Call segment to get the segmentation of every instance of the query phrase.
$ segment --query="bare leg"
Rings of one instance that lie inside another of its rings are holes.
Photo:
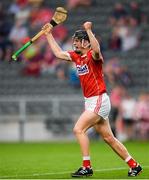
[[[73,130],[76,137],[80,145],[81,151],[83,156],[89,156],[89,140],[87,135],[86,132],[87,129],[95,125],[99,119],[100,117],[94,113],[90,111],[84,111],[80,117],[75,125],[75,126]]]
[[[77,138],[80,145],[83,157],[89,157],[89,140],[87,135],[86,134],[86,130],[91,127],[94,126],[98,132],[102,136],[106,143],[108,143],[113,150],[124,160],[128,162],[127,163],[131,168],[128,173],[128,176],[137,176],[142,170],[141,166],[137,164],[137,162],[136,161],[132,159],[124,145],[117,140],[114,136],[111,130],[108,120],[104,120],[99,116],[92,112],[86,111],[80,116],[74,128],[74,132]],[[83,159],[83,167],[79,168],[78,171],[74,172],[71,176],[74,177],[93,176],[93,172],[90,164],[90,157],[87,161],[87,163],[85,159]],[[85,167],[87,169],[82,169]]]
[[[110,145],[111,148],[124,160],[130,156],[127,150],[123,144],[115,138],[111,130],[110,123],[109,125],[109,120],[102,120],[104,119],[100,120],[100,122],[94,126],[96,130],[102,137],[107,144]]]

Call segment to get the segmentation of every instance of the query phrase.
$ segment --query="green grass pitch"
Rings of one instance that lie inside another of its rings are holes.
[[[46,143],[0,143],[0,179],[71,179],[70,174],[72,172],[81,166],[82,157],[81,156],[79,146],[76,142],[48,142]],[[100,141],[96,141],[91,143],[91,152],[92,164],[94,171],[94,175],[87,179],[149,179],[149,142],[129,142],[125,143],[125,144],[129,151],[139,162],[143,168],[143,172],[138,176],[134,178],[127,177],[128,168],[124,161],[121,160],[105,143]]]

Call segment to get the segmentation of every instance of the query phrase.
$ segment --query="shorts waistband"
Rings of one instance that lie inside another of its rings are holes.
[[[105,92],[102,93],[98,95],[87,97],[84,96],[84,99],[93,98],[94,97],[98,97],[102,95],[107,94],[106,90]]]

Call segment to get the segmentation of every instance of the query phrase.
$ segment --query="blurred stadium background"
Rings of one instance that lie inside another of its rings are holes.
[[[138,0],[134,1],[126,0],[55,0],[1,0],[0,3],[0,141],[43,141],[61,139],[73,139],[72,130],[73,125],[79,115],[83,110],[83,100],[79,82],[76,73],[74,65],[70,63],[61,62],[55,59],[44,37],[39,40],[23,53],[22,53],[17,62],[11,61],[11,55],[27,41],[29,37],[33,37],[45,23],[49,22],[53,13],[57,6],[63,6],[68,8],[68,18],[64,24],[57,26],[53,32],[56,39],[63,49],[71,50],[71,38],[75,30],[79,29],[85,21],[93,21],[93,29],[96,36],[101,42],[101,47],[105,60],[104,69],[108,92],[111,98],[112,110],[110,115],[112,128],[116,136],[121,140],[149,140],[149,50],[149,26],[148,19],[149,5],[148,0]],[[92,138],[98,138],[92,129],[88,132]]]

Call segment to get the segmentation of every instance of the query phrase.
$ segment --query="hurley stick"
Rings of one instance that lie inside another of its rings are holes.
[[[62,7],[57,7],[55,12],[50,22],[43,26],[42,30],[35,35],[32,39],[25,44],[12,55],[12,59],[16,61],[17,59],[17,58],[21,52],[22,52],[28,47],[42,35],[48,30],[50,31],[52,28],[61,23],[65,21],[67,17],[67,10]]]

